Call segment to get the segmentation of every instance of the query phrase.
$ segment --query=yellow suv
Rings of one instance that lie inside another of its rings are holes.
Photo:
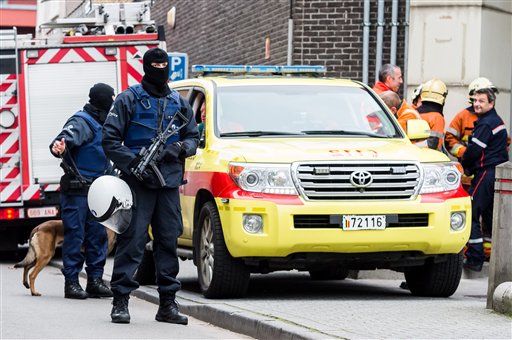
[[[197,267],[200,286],[205,298],[243,297],[247,292],[250,274],[294,269],[309,272],[312,279],[344,279],[350,269],[390,269],[404,273],[411,294],[423,296],[450,296],[457,290],[462,270],[462,250],[470,235],[471,200],[460,184],[460,164],[451,162],[443,153],[414,146],[409,139],[428,138],[428,124],[420,120],[409,120],[407,135],[375,93],[365,85],[356,81],[321,77],[324,67],[306,66],[225,66],[203,65],[192,68],[200,77],[174,82],[170,85],[190,101],[199,124],[202,103],[206,105],[204,131],[197,154],[186,161],[185,185],[180,188],[184,230],[179,242],[179,257],[192,259]]]

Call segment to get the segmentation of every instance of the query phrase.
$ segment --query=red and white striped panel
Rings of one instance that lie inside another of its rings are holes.
[[[16,75],[12,74],[2,74],[0,77],[0,111],[11,111],[14,115],[14,124],[8,128],[1,128],[0,133],[0,202],[17,202],[21,200],[21,183],[19,141],[19,135],[18,106],[16,94]]]
[[[75,47],[73,48],[49,49],[41,49],[37,50],[39,54],[37,58],[28,58],[25,50],[25,59],[29,65],[36,64],[66,63],[73,62],[86,62],[109,61],[116,61],[118,57],[104,54],[105,47]]]
[[[126,46],[127,56],[127,70],[128,86],[132,86],[141,82],[144,73],[143,68],[143,56],[148,49],[158,46],[156,45],[149,45],[151,46],[143,45],[139,45],[137,46]]]

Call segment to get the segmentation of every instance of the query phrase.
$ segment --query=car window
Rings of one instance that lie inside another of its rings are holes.
[[[401,135],[389,115],[365,89],[361,88],[333,86],[283,85],[273,85],[269,86],[250,86],[222,87],[218,88],[216,115],[216,127],[220,136],[226,136],[254,131],[281,132],[285,134],[297,134],[301,135],[310,133],[319,134],[333,134],[353,131],[365,134],[386,137],[395,137]]]

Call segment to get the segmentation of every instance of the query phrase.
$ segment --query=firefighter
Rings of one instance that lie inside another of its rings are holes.
[[[179,268],[177,253],[177,240],[183,230],[179,193],[179,186],[183,184],[184,166],[185,158],[195,154],[199,141],[198,131],[192,110],[188,102],[168,86],[169,72],[168,55],[163,49],[151,48],[143,56],[144,75],[141,83],[130,87],[118,96],[103,128],[103,147],[105,152],[122,172],[121,178],[126,181],[134,193],[135,201],[131,222],[126,231],[118,235],[111,285],[114,296],[111,318],[113,323],[130,323],[128,304],[130,293],[140,286],[134,279],[134,275],[142,259],[148,235],[148,226],[151,222],[153,236],[153,250],[160,304],[155,319],[159,321],[186,325],[189,319],[180,313],[174,296],[181,287],[180,281],[176,278]],[[185,118],[176,122],[176,126],[184,126],[176,134],[167,139],[165,147],[156,160],[164,181],[163,185],[154,177],[155,173],[149,168],[138,178],[133,174],[141,159],[139,152],[143,147],[148,148],[157,134],[167,127],[179,110]]]
[[[110,162],[106,157],[101,146],[102,126],[114,100],[114,89],[106,84],[98,83],[91,88],[89,94],[90,101],[84,106],[83,110],[76,113],[66,122],[63,129],[50,145],[50,151],[56,157],[62,158],[62,166],[65,172],[60,181],[62,218],[64,226],[64,239],[62,247],[62,253],[63,265],[62,272],[65,278],[65,298],[76,299],[84,299],[88,297],[112,297],[112,292],[102,280],[107,254],[107,235],[104,227],[95,220],[88,207],[87,200],[87,194],[90,183],[95,179],[111,171]],[[83,266],[85,260],[88,280],[85,292],[79,283],[78,276]],[[82,245],[85,251],[84,255],[81,251]]]
[[[384,102],[395,116],[397,119],[401,127],[406,131],[407,127],[407,121],[411,119],[420,119],[420,117],[416,110],[411,108],[407,108],[400,110],[398,109],[402,107],[402,102],[399,96],[395,92],[391,91],[385,91],[379,95]]]
[[[435,150],[442,151],[444,136],[445,120],[443,114],[443,110],[447,94],[447,88],[443,81],[436,78],[434,78],[423,84],[420,97],[423,104],[418,108],[421,118],[428,122],[431,130],[431,136],[427,139],[428,147]]]
[[[487,78],[479,77],[472,81],[468,88],[468,100],[471,105],[456,114],[456,115],[451,122],[445,134],[445,146],[449,153],[455,157],[460,162],[467,146],[468,140],[474,128],[474,124],[478,117],[474,112],[473,105],[473,94],[476,89],[487,88],[491,89],[495,94],[499,93],[498,89]],[[484,223],[483,227],[484,237],[484,251],[486,260],[489,260],[492,246],[491,241],[490,232]],[[462,184],[464,189],[468,191],[471,184],[471,177],[464,175],[462,177]]]
[[[390,91],[394,92],[398,94],[399,88],[403,82],[401,70],[398,66],[391,64],[386,64],[381,67],[379,74],[379,81],[374,85],[373,90],[379,95],[386,91]],[[397,109],[396,116],[400,117],[402,116],[419,115],[415,108],[408,103],[407,104],[406,99],[402,100],[400,105]]]
[[[481,220],[492,233],[492,221],[494,194],[495,170],[496,166],[508,160],[507,141],[507,131],[502,119],[498,115],[494,107],[496,98],[495,92],[489,88],[474,90],[473,101],[474,112],[478,115],[478,119],[475,123],[473,131],[469,139],[468,145],[462,157],[461,163],[467,176],[474,175],[469,190],[472,200],[472,227],[464,264],[465,268],[475,271],[481,271],[485,258],[484,253]]]

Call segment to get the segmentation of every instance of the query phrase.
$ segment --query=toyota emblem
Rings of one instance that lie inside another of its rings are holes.
[[[354,186],[358,188],[363,188],[367,187],[373,182],[373,178],[370,172],[366,171],[355,171],[351,173],[350,178],[350,183]]]

